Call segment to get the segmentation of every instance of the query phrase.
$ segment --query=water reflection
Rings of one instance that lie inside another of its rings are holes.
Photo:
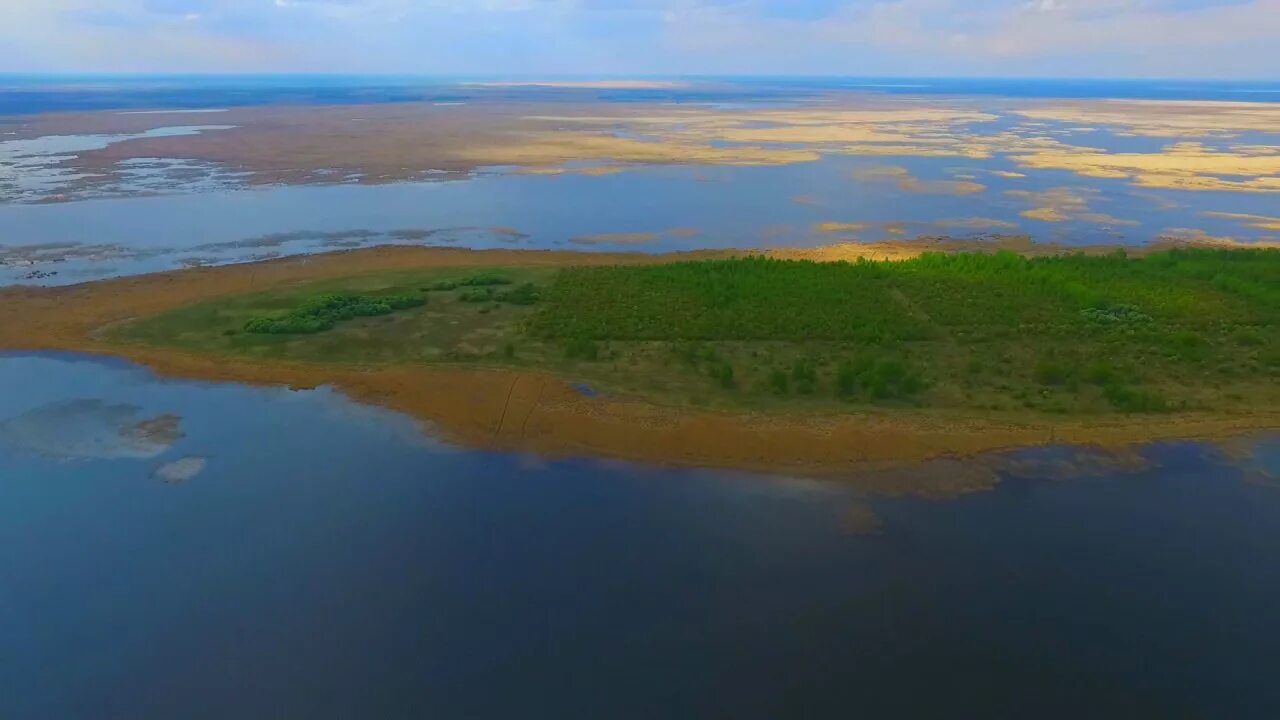
[[[182,436],[154,457],[128,452],[70,462],[0,443],[0,678],[0,716],[17,718],[328,717],[445,717],[870,716],[1252,717],[1280,701],[1270,669],[1280,657],[1274,599],[1280,590],[1280,491],[1249,478],[1280,471],[1280,440],[1259,436],[1228,452],[1200,443],[1157,443],[1123,464],[1061,449],[1026,451],[995,464],[1002,480],[994,489],[945,500],[867,496],[844,484],[588,460],[552,461],[447,448],[406,418],[350,403],[334,393],[162,381],[131,365],[67,356],[0,358],[0,422],[42,416],[82,399],[63,432],[43,422],[44,442],[84,449],[86,437],[160,416],[181,417]],[[163,482],[174,469],[190,470],[203,469],[183,482]]]
[[[162,454],[181,437],[180,418],[172,414],[141,419],[142,407],[126,404],[111,404],[98,399],[76,399],[39,407],[0,424],[0,438],[21,449],[33,451],[53,458],[76,459],[149,458]]]

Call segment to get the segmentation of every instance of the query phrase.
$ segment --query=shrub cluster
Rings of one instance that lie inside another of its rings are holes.
[[[1116,304],[1107,306],[1087,308],[1081,311],[1081,316],[1087,320],[1095,323],[1115,325],[1120,324],[1138,324],[1151,322],[1152,318],[1133,305],[1129,304]]]
[[[592,362],[599,360],[600,356],[600,349],[596,342],[585,338],[575,338],[569,340],[565,346],[565,353],[567,358],[587,361]]]
[[[1114,382],[1108,384],[1103,387],[1104,394],[1108,400],[1117,410],[1134,413],[1164,412],[1170,409],[1168,403],[1163,398],[1152,392]]]
[[[526,283],[510,290],[496,290],[491,286],[469,287],[460,292],[458,298],[461,302],[478,303],[496,302],[517,305],[532,305],[537,303],[541,296],[539,289],[531,283]]]
[[[322,332],[333,328],[337,323],[354,318],[387,315],[396,311],[425,304],[425,299],[408,295],[370,296],[330,294],[309,299],[296,309],[281,317],[253,317],[243,325],[246,332],[260,334],[309,334]]]
[[[424,289],[431,291],[450,291],[462,288],[480,288],[513,284],[512,280],[503,276],[491,273],[478,273],[456,280],[446,280],[437,282]]]
[[[725,390],[733,389],[736,385],[734,368],[729,362],[723,362],[713,366],[710,372],[711,377]]]
[[[887,357],[875,359],[863,357],[843,364],[838,371],[836,385],[837,396],[851,400],[861,398],[876,401],[910,399],[920,394],[926,387],[926,383],[920,371],[899,358]]]

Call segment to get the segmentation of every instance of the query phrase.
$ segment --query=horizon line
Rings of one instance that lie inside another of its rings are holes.
[[[1280,84],[1280,78],[1147,76],[991,75],[982,74],[966,75],[875,74],[865,75],[834,73],[635,73],[620,74],[540,73],[498,73],[398,72],[352,73],[317,71],[199,71],[177,72],[151,71],[38,71],[0,70],[0,77],[23,78],[284,78],[502,80],[536,83],[542,81],[639,80],[831,80],[1027,81],[1090,82],[1218,82]]]

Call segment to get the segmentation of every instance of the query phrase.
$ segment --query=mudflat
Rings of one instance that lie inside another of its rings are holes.
[[[1206,141],[1272,131],[1280,120],[1280,110],[1268,104],[1190,101],[1124,101],[1020,102],[994,108],[967,97],[940,103],[934,98],[827,91],[792,108],[723,109],[695,104],[677,107],[655,102],[607,103],[592,97],[591,89],[668,87],[666,83],[502,83],[469,86],[466,102],[416,102],[315,106],[232,107],[209,116],[219,124],[213,132],[134,137],[61,160],[63,166],[87,175],[68,189],[99,184],[121,173],[120,162],[141,158],[203,161],[246,174],[248,184],[353,182],[378,183],[464,175],[485,167],[520,167],[529,172],[604,174],[647,165],[762,166],[816,162],[825,155],[877,157],[941,157],[976,161],[1005,155],[1021,170],[1068,171],[1080,177],[1123,179],[1140,188],[1268,193],[1280,189],[1280,157],[1268,145]],[[131,134],[186,123],[186,115],[157,111],[144,113],[76,112],[0,119],[0,131],[17,140],[69,134]],[[1115,152],[1084,144],[1098,126],[1129,136],[1182,139],[1154,151]],[[897,177],[907,193],[976,194],[987,188],[974,180],[922,181]],[[522,87],[569,92],[564,98],[505,93]],[[1067,217],[1041,210],[1030,218],[1058,222]],[[1019,121],[1012,129],[996,124],[1003,113]],[[1071,128],[1052,135],[1044,133],[1045,122]]]

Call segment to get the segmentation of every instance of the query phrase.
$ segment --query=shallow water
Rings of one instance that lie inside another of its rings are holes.
[[[383,185],[290,186],[109,199],[53,204],[0,204],[0,284],[59,284],[201,264],[237,262],[285,255],[393,243],[489,248],[542,248],[660,252],[698,248],[757,248],[818,245],[849,240],[886,240],[923,235],[969,236],[993,232],[1030,232],[1039,240],[1078,246],[1103,243],[1138,244],[1152,240],[1167,228],[1195,227],[1224,236],[1238,232],[1238,223],[1201,216],[1204,205],[1187,204],[1188,195],[1219,211],[1269,213],[1266,194],[1138,192],[1121,181],[1093,180],[1107,191],[1092,203],[1096,210],[1124,216],[1135,225],[1110,225],[1079,221],[1052,223],[1020,217],[1030,203],[1005,194],[1005,190],[1046,190],[1072,181],[1070,172],[1045,171],[1035,179],[1013,180],[984,175],[987,192],[963,197],[904,192],[891,182],[855,182],[855,172],[885,164],[871,159],[831,157],[815,163],[777,167],[648,168],[610,176],[533,176],[494,171],[470,179]],[[947,179],[958,169],[953,158],[909,158],[895,162],[925,180]],[[822,232],[817,225],[830,222],[866,224],[856,232]],[[971,227],[974,218],[1003,221],[1011,227]],[[216,186],[220,175],[204,177]]]
[[[0,140],[0,198],[11,201],[38,201],[57,197],[66,187],[87,176],[64,166],[64,162],[75,158],[76,153],[102,149],[114,144],[136,139],[160,137],[179,137],[230,129],[235,126],[223,125],[160,127],[137,133],[70,135],[52,135],[28,139]],[[114,191],[122,195],[140,189],[127,183]],[[202,187],[197,184],[190,190],[198,190]]]
[[[1036,240],[1074,246],[1097,244],[1139,245],[1164,237],[1215,237],[1247,242],[1277,239],[1275,193],[1142,189],[1127,180],[1089,176],[1075,171],[1025,168],[997,147],[992,158],[825,155],[820,161],[773,167],[667,166],[635,168],[613,175],[526,175],[516,168],[484,168],[470,175],[428,174],[431,180],[374,186],[353,185],[360,177],[334,172],[329,186],[252,187],[243,169],[190,160],[142,158],[121,161],[118,176],[86,179],[60,161],[70,154],[134,136],[120,135],[0,140],[0,284],[69,284],[104,277],[389,243],[659,252],[700,248],[755,248],[901,239],[930,235],[1028,234]],[[1090,127],[1020,117],[1017,110],[1033,100],[1048,98],[1125,98],[1253,101],[1270,107],[1279,96],[1273,83],[874,80],[852,79],[739,80],[664,89],[596,90],[479,87],[440,79],[384,78],[377,82],[347,78],[185,78],[43,82],[38,78],[7,78],[16,114],[84,106],[130,113],[165,108],[192,111],[271,103],[316,104],[431,100],[447,104],[482,98],[485,102],[670,103],[719,108],[823,107],[814,101],[833,91],[928,95],[1000,116],[963,129],[975,137],[1005,132],[1114,153],[1157,153],[1181,138],[1137,136],[1123,125]],[[1280,146],[1280,132],[1241,131],[1189,137],[1215,149]],[[226,125],[162,127],[151,133],[217,132]],[[1065,215],[1054,222],[1034,214],[1056,207]],[[835,233],[818,229],[827,223],[859,225]],[[634,139],[653,139],[623,127],[616,134]],[[980,184],[980,191],[956,194],[962,183]]]
[[[1280,438],[1256,440],[1245,465],[1201,443],[1160,444],[1144,449],[1149,468],[1066,479],[1007,479],[994,491],[948,500],[866,498],[842,484],[587,460],[550,461],[449,447],[400,416],[351,404],[334,393],[164,381],[126,363],[49,354],[0,358],[0,423],[71,405],[133,406],[131,419],[173,416],[180,434],[157,454],[56,456],[0,431],[0,718],[438,717],[813,717],[817,716],[1264,717],[1280,698],[1271,670],[1280,660],[1280,563]],[[201,471],[176,481],[157,471],[193,457]],[[1051,448],[1029,454],[1051,460],[1071,453]]]

